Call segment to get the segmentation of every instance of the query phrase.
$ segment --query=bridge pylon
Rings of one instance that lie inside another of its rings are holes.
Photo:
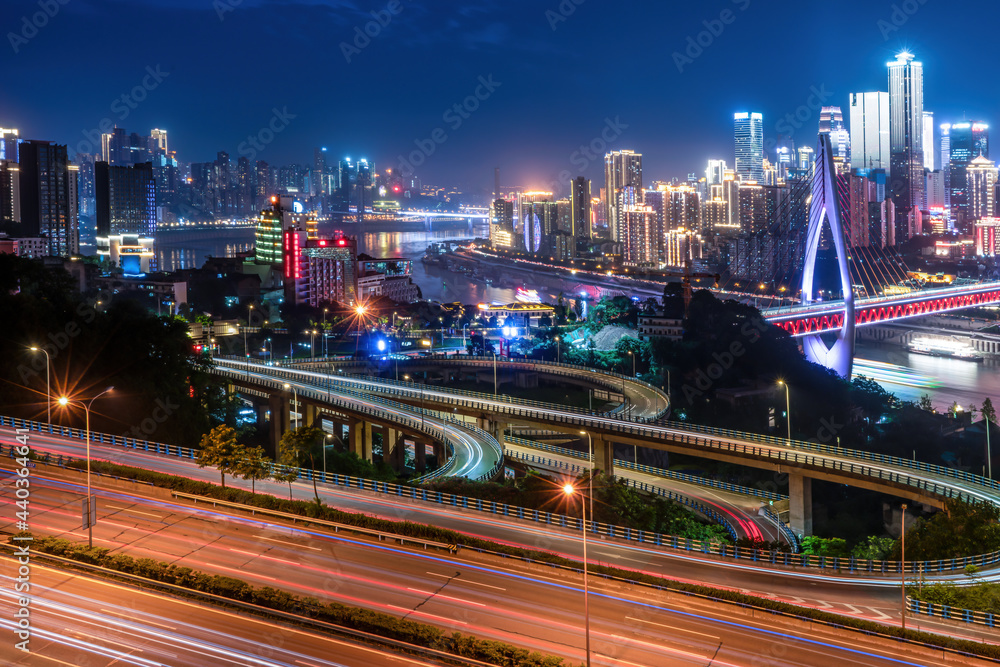
[[[819,334],[804,337],[802,341],[804,352],[809,360],[832,369],[842,376],[849,379],[852,371],[855,343],[855,320],[853,284],[848,263],[848,253],[843,217],[838,198],[837,179],[830,136],[821,133],[816,158],[805,250],[801,295],[802,304],[815,303],[815,279],[817,255],[824,222],[828,222],[837,254],[839,274],[845,307],[844,322],[833,345],[829,347]]]

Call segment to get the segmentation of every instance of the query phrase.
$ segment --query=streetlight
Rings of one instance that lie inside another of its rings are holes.
[[[556,343],[557,351],[557,364],[562,362],[561,361],[561,352],[560,337],[556,336],[554,339]]]
[[[586,524],[587,520],[586,515],[586,504],[581,500],[582,515],[583,553],[583,569],[584,591],[585,625],[586,661],[587,667],[591,666],[590,651],[589,605],[588,567],[587,556]],[[568,496],[572,496],[576,491],[572,484],[566,484],[563,488],[564,493]]]
[[[463,347],[467,352],[466,331],[467,326],[468,328],[468,323],[463,323],[462,327],[463,333]]]
[[[791,437],[790,410],[789,388],[787,384],[782,380],[778,380],[778,384],[784,387],[786,395],[786,416],[787,434],[787,438],[790,443]]]
[[[93,499],[91,487],[91,471],[90,436],[89,417],[91,406],[96,399],[112,391],[114,387],[111,386],[95,396],[86,404],[81,400],[73,401],[66,397],[62,397],[58,399],[58,403],[64,407],[73,403],[76,403],[84,407],[85,411],[86,452],[87,464],[87,499],[85,505],[86,522],[88,526],[88,541],[89,547],[93,547],[93,537],[92,532],[93,524],[96,520],[96,505]]]
[[[46,361],[46,367],[47,389],[46,393],[47,413],[47,419],[49,424],[51,424],[51,400],[50,377],[50,357],[48,352],[42,348],[35,346],[33,346],[28,349],[33,352],[41,352],[45,355]]]
[[[594,474],[594,460],[592,442],[592,437],[590,433],[585,431],[580,431],[580,434],[588,436],[588,452],[589,454],[588,458],[590,466],[590,473],[589,478],[592,479]],[[591,515],[593,518],[593,495],[591,492],[590,497],[590,505]]]
[[[295,422],[295,428],[298,429],[299,427],[299,416],[297,394],[297,388],[293,386],[288,383],[284,383],[284,389],[291,389],[293,393],[293,400],[294,410],[296,415]]]
[[[629,350],[628,355],[632,358],[633,364],[633,377],[637,376],[636,375],[636,360],[633,351]]]
[[[495,385],[495,397],[498,393],[497,370],[497,356],[495,350],[492,352],[493,356],[494,383]]]
[[[272,342],[270,338],[266,339],[264,347],[262,347],[262,351],[268,352],[268,361],[270,364],[273,360],[273,347]]]
[[[245,350],[245,357],[249,358],[248,344],[247,337],[247,330],[250,325],[250,321],[252,317],[252,312],[254,307],[253,304],[248,304],[248,315],[247,326],[243,327]]]
[[[423,388],[423,384],[419,384],[418,386],[420,394],[421,420],[421,430],[424,426],[424,411]],[[411,376],[407,374],[404,374],[404,381],[411,381]],[[415,380],[413,377],[414,384],[418,384]]]
[[[906,609],[905,600],[906,602],[905,581],[905,513],[908,507],[906,503],[901,504],[902,511],[901,516],[901,562],[900,566],[901,588],[901,609],[902,629],[905,630]]]
[[[328,308],[324,308],[323,311],[323,350],[324,358],[328,357],[327,345],[328,333],[326,325],[326,319]]]

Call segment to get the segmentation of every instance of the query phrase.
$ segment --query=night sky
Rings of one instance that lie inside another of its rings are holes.
[[[601,179],[601,162],[574,152],[597,138],[618,136],[609,146],[643,152],[646,182],[703,171],[710,156],[733,162],[732,112],[757,109],[765,114],[765,139],[774,138],[779,120],[808,102],[814,88],[831,94],[826,103],[847,107],[847,93],[887,89],[886,62],[905,47],[925,64],[925,108],[936,113],[936,123],[964,117],[991,122],[1000,100],[987,34],[1000,16],[1000,6],[972,0],[842,0],[836,3],[777,0],[712,0],[705,2],[630,2],[599,0],[411,1],[263,0],[3,0],[0,76],[0,127],[19,127],[24,138],[48,139],[85,149],[103,118],[145,135],[153,126],[169,130],[170,146],[182,161],[209,161],[221,150],[278,164],[311,163],[314,146],[327,146],[331,157],[368,157],[381,169],[416,150],[415,139],[434,152],[416,172],[427,183],[491,191],[494,166],[502,167],[504,185],[547,185],[563,172]],[[275,110],[295,116],[273,122],[280,132],[259,150],[244,142],[271,123]],[[23,22],[47,3],[59,10],[35,33]],[[794,137],[814,145],[818,111],[812,111]],[[355,31],[373,20],[371,11],[380,12],[387,26],[368,25],[375,35],[366,46]],[[472,113],[444,113],[478,91]],[[118,99],[145,82],[133,109]],[[691,48],[692,61],[676,62],[698,36],[706,47]],[[606,130],[607,119],[628,126]],[[490,93],[480,79],[500,84]]]

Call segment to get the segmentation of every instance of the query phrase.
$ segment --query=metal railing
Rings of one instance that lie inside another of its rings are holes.
[[[844,572],[892,575],[898,576],[904,568],[899,561],[871,560],[852,557],[844,558],[767,551],[743,547],[704,547],[698,542],[671,536],[654,536],[650,533],[612,526],[603,534],[636,540],[636,535],[645,535],[640,541],[648,544],[711,554],[777,566],[811,568]],[[574,526],[579,531],[579,519],[519,508],[461,496],[456,496],[388,483],[298,468],[299,478],[310,481],[315,477],[319,481],[338,486],[376,492],[389,495],[489,512],[506,517],[514,517],[551,525]],[[969,564],[982,568],[1000,563],[1000,551],[964,557],[926,561],[905,561],[905,572],[916,575],[945,573],[963,571]],[[91,432],[92,442],[122,446],[140,451],[163,454],[193,460],[195,450],[157,443],[151,443]],[[0,415],[0,425],[46,433],[68,437],[84,438],[82,431]],[[8,445],[6,450],[10,458],[14,456],[14,445]],[[4,449],[0,445],[0,456]]]
[[[946,605],[926,602],[907,596],[906,601],[907,611],[912,614],[934,617],[970,624],[980,625],[991,628],[997,628],[997,614],[954,607]]]

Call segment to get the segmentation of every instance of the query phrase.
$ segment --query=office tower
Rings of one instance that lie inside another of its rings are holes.
[[[915,61],[913,55],[905,51],[898,54],[895,61],[888,63],[890,104],[890,174],[892,185],[892,198],[902,216],[914,208],[922,205],[924,198],[923,189],[924,185],[923,126],[923,94],[922,63]]]
[[[725,160],[710,159],[705,173],[708,187],[709,186],[722,183],[727,169]]]
[[[637,266],[652,266],[658,263],[657,249],[658,241],[655,234],[656,224],[656,214],[650,206],[636,203],[624,205],[621,209],[621,226],[623,249],[623,258],[626,264]]]
[[[924,166],[926,170],[931,172],[935,171],[935,163],[936,145],[934,139],[934,116],[933,112],[923,111],[923,126],[922,133],[924,149]]]
[[[573,236],[573,217],[571,200],[567,198],[563,198],[556,201],[557,215],[555,231],[560,231]]]
[[[366,208],[373,200],[371,189],[375,168],[373,163],[369,163],[366,159],[361,159],[357,164],[357,219],[359,223],[363,222]]]
[[[514,218],[514,201],[503,199],[495,199],[493,203],[490,230],[490,239],[494,248],[510,249],[515,247],[514,235],[515,231]]]
[[[156,218],[155,185],[151,163],[129,166],[111,166],[104,162],[98,162],[94,165],[96,205],[96,228],[98,237],[120,236],[126,234],[134,234],[146,238],[152,238],[155,233]]]
[[[808,172],[812,169],[815,159],[814,150],[810,147],[805,146],[797,148],[797,169],[801,171]]]
[[[19,223],[21,219],[20,192],[20,166],[14,161],[0,160],[0,222],[10,222]]]
[[[830,135],[834,163],[838,173],[845,173],[850,165],[850,153],[851,149],[850,136],[844,126],[841,107],[830,106],[820,108],[819,135]]]
[[[942,209],[946,208],[945,186],[945,175],[943,170],[937,170],[932,172],[927,172],[926,177],[926,190],[927,210]]]
[[[661,263],[668,267],[681,268],[686,266],[689,260],[703,259],[703,237],[695,231],[681,228],[667,232],[665,236],[664,247],[664,257]]]
[[[722,185],[722,197],[727,205],[727,221],[726,226],[731,229],[740,229],[739,199],[740,183],[734,171],[727,171],[724,175],[724,179]]]
[[[236,212],[236,194],[233,181],[230,157],[228,153],[224,151],[217,152],[217,158],[213,165],[215,185],[215,212],[222,217],[227,218],[234,217]]]
[[[255,168],[251,166],[250,160],[245,156],[241,156],[237,162],[236,177],[235,214],[241,217],[253,215],[255,199],[255,186],[254,181],[256,176],[256,172]]]
[[[869,92],[867,93],[851,93],[850,98],[850,113],[851,169],[883,169],[888,173],[890,169],[890,97],[888,92]]]
[[[168,131],[154,128],[150,133],[150,138],[156,149],[164,154],[169,153],[167,134]]]
[[[353,200],[354,191],[357,181],[357,168],[349,157],[339,161],[335,175],[334,183],[332,185],[336,188],[334,205],[334,209],[342,213],[347,213]]]
[[[768,228],[767,212],[765,207],[764,186],[756,183],[747,184],[745,183],[740,186],[738,196],[738,206],[741,231],[746,234],[754,234],[766,232]]]
[[[971,223],[986,217],[993,217],[995,213],[995,190],[997,182],[998,172],[996,166],[987,158],[980,156],[973,159],[969,164],[966,171],[968,183],[968,213],[967,220]]]
[[[642,165],[642,155],[629,150],[609,152],[605,157],[605,187],[607,207],[606,217],[609,228],[611,240],[615,242],[624,242],[624,238],[621,228],[621,214],[625,204],[621,200],[626,189],[632,189],[633,193],[641,193],[643,188]],[[642,203],[633,201],[628,203]]]
[[[28,140],[19,145],[19,168],[21,216],[27,237],[48,236],[51,254],[57,256],[68,256],[79,252],[79,243],[77,185],[78,168],[69,162],[66,146],[46,141]]]
[[[558,205],[550,200],[552,193],[525,193],[521,203],[519,214],[522,218],[522,231],[524,239],[524,247],[529,253],[536,254],[548,253],[551,249],[551,235],[558,231]]]
[[[951,151],[950,124],[946,123],[940,125],[940,156],[941,170],[944,176],[945,207],[951,209],[951,167],[950,163],[951,159]]]
[[[846,220],[844,220],[846,241],[849,247],[866,247],[870,245],[870,239],[869,206],[872,200],[872,190],[870,182],[866,177],[855,174],[851,174],[841,177],[848,187],[848,206]]]
[[[952,212],[961,224],[969,214],[969,184],[967,171],[971,162],[979,156],[989,158],[989,125],[982,122],[963,122],[952,124],[949,131],[949,170],[948,185]]]
[[[314,148],[314,162],[312,176],[311,194],[315,197],[322,197],[329,194],[327,176],[326,153],[327,148]]]
[[[590,180],[581,176],[571,181],[571,233],[577,238],[590,240],[593,236],[593,230],[591,210],[592,190]]]
[[[18,149],[19,141],[19,130],[10,128],[0,128],[0,160],[15,163],[19,163],[19,153]]]
[[[761,113],[753,113],[741,112],[734,115],[735,129],[734,133],[735,143],[735,172],[742,182],[752,181],[761,183],[763,179],[763,118]]]

